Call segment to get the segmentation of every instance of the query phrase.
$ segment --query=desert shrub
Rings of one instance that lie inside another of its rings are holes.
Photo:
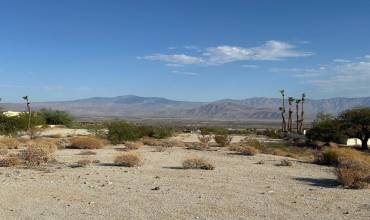
[[[190,158],[183,161],[183,165],[182,163],[184,169],[199,169],[210,170],[214,170],[215,168],[215,167],[212,163],[207,160],[203,158],[199,158],[195,157],[196,158]]]
[[[203,147],[205,148],[209,148],[209,144],[213,137],[211,136],[213,135],[206,135],[202,134],[198,136],[198,139]]]
[[[3,137],[5,138],[0,138],[0,146],[4,148],[11,149],[17,149],[23,144],[16,139],[17,138],[13,138]]]
[[[0,155],[7,155],[9,151],[7,148],[2,148],[4,147],[0,146]]]
[[[370,163],[365,161],[353,161],[349,163],[342,163],[336,170],[337,180],[344,186],[348,188],[358,189],[367,188],[370,184]]]
[[[141,139],[141,140],[144,145],[153,146],[157,146],[161,145],[161,142],[153,138],[147,137],[145,137]]]
[[[11,156],[3,158],[0,160],[0,167],[10,167],[17,166],[21,164],[21,162],[19,158],[14,156]]]
[[[158,152],[162,152],[166,151],[167,148],[163,146],[157,145],[159,146],[155,146],[155,151]]]
[[[332,142],[343,143],[345,142],[346,136],[345,136],[340,128],[339,121],[334,118],[331,115],[327,114],[319,113],[314,121],[311,129],[307,132],[306,136],[309,140],[314,141],[322,141],[326,143]]]
[[[0,113],[0,135],[15,135],[18,131],[22,130],[21,129],[18,122],[18,118],[16,117],[8,117]]]
[[[19,157],[24,160],[28,166],[37,166],[48,162],[52,159],[54,158],[54,153],[56,149],[56,146],[49,143],[38,141],[40,142],[35,142],[27,144],[27,148],[26,149],[21,151]]]
[[[143,161],[139,155],[134,153],[124,153],[115,157],[114,162],[114,164],[118,166],[133,167],[141,166],[143,162]]]
[[[46,124],[51,125],[62,125],[69,126],[71,125],[73,121],[73,117],[71,115],[64,111],[55,110],[47,109],[42,109],[37,113],[41,116],[39,117],[42,117]]]
[[[230,151],[233,151],[239,154],[248,156],[252,156],[258,153],[258,150],[256,148],[249,146],[234,144],[235,145],[231,145],[229,148]]]
[[[319,164],[324,165],[338,166],[342,162],[354,160],[358,158],[362,158],[363,156],[361,153],[356,150],[348,148],[328,147],[327,147],[317,154],[315,158],[315,162]]]
[[[187,142],[186,141],[185,146],[187,149],[196,150],[204,150],[208,148],[204,145],[198,142]]]
[[[26,130],[28,129],[29,113],[21,113],[19,116],[15,117],[17,120],[18,125],[21,131],[22,130]],[[37,126],[41,126],[45,125],[45,121],[38,113],[34,112],[31,115],[31,123],[30,125],[31,129],[36,127]]]
[[[255,138],[249,137],[245,138],[243,141],[242,139],[242,143],[248,146],[253,147],[259,149],[263,148],[264,146],[263,142],[262,142]]]
[[[72,148],[81,149],[100,149],[104,147],[104,144],[102,140],[92,136],[84,136],[80,137],[75,137],[70,139],[71,143],[70,147]]]
[[[88,159],[82,159],[78,161],[77,162],[77,166],[80,167],[86,167],[92,164],[92,161]]]
[[[215,135],[214,140],[215,138],[215,142],[220,146],[223,147],[227,146],[231,143],[232,139],[232,136],[230,136],[227,134],[222,134],[220,135]]]
[[[136,140],[142,137],[143,137],[142,133],[139,128],[139,127],[133,124],[122,121],[116,121],[108,123],[108,133],[107,137],[111,142],[113,144],[119,144],[125,141],[131,141]]]
[[[291,166],[294,164],[290,161],[285,159],[283,161],[282,159],[279,165],[280,166]]]
[[[125,147],[125,150],[129,151],[132,150],[136,150],[140,148],[141,146],[141,144],[134,142],[126,142],[124,143]]]
[[[153,129],[153,133],[152,136],[149,136],[157,139],[162,139],[167,138],[172,136],[174,131],[172,130],[174,129],[163,127],[156,127]]]

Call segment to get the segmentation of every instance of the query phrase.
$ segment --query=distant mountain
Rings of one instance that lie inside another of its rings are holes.
[[[177,101],[164,98],[154,97],[141,97],[133,95],[122,96],[109,98],[99,97],[70,101],[58,102],[45,102],[31,103],[34,109],[48,108],[68,111],[77,117],[101,118],[108,117],[122,117],[135,119],[185,119],[208,120],[225,120],[236,121],[263,120],[267,121],[280,120],[280,114],[278,109],[281,104],[281,99],[277,98],[267,98],[259,97],[240,100],[226,99],[213,102],[199,102]],[[370,97],[364,97],[362,98],[334,98],[317,100],[307,99],[305,103],[305,114],[307,120],[312,120],[318,112],[325,112],[335,114],[350,108],[360,106],[370,106]],[[2,103],[0,106],[8,110],[23,111],[26,105],[18,103]]]

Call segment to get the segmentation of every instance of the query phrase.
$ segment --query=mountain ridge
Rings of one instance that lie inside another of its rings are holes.
[[[114,117],[137,118],[147,119],[152,118],[159,119],[163,118],[184,119],[209,120],[239,120],[243,121],[254,120],[280,120],[280,114],[278,109],[281,105],[281,98],[256,97],[241,99],[222,99],[210,102],[179,101],[160,97],[144,97],[133,95],[124,95],[113,97],[94,97],[69,101],[41,102],[37,102],[31,103],[34,109],[48,108],[68,111],[76,117]],[[356,98],[340,97],[320,99],[306,99],[304,107],[307,120],[312,120],[318,112],[325,112],[335,114],[347,109],[359,106],[370,106],[370,97],[360,97]],[[22,103],[1,103],[0,106],[7,110],[23,111],[26,106]],[[291,107],[295,110],[295,105]],[[287,110],[290,107],[286,105]]]

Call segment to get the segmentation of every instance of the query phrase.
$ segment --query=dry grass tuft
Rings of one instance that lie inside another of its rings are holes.
[[[133,142],[126,142],[124,143],[125,147],[125,149],[124,147],[125,151],[127,151],[136,150],[140,148],[142,145],[141,143]]]
[[[281,161],[279,165],[280,166],[292,166],[293,164],[291,161],[284,159],[282,160]]]
[[[239,154],[248,156],[252,156],[257,154],[258,152],[259,151],[255,148],[250,146],[246,146],[238,144],[233,144],[235,145],[231,145],[229,148],[230,151],[233,151]]]
[[[19,158],[14,156],[8,156],[10,157],[6,157],[0,160],[0,167],[10,167],[17,166],[21,164],[21,162]]]
[[[9,151],[7,148],[0,148],[0,155],[7,155]]]
[[[4,138],[0,138],[0,147],[2,148],[13,149],[17,149],[21,147],[22,145],[22,143],[15,138],[3,137]]]
[[[115,157],[114,162],[114,164],[118,166],[133,167],[137,167],[142,165],[143,163],[143,161],[139,154],[133,153],[124,153]]]
[[[102,140],[92,136],[80,136],[82,137],[77,137],[71,138],[71,148],[82,149],[100,149],[104,147],[104,144]]]
[[[346,148],[330,147],[326,147],[321,153],[316,156],[316,162],[323,165],[328,165],[335,166],[336,170],[337,180],[344,186],[348,188],[358,189],[367,188],[370,184],[370,157],[367,155],[354,149]]]
[[[80,167],[86,167],[91,165],[92,163],[92,161],[88,159],[82,159],[78,161],[77,162],[77,166]]]
[[[93,151],[87,150],[86,151],[82,151],[77,155],[87,155],[85,156],[92,155],[96,155],[97,153]]]
[[[153,138],[145,137],[141,139],[141,140],[144,145],[151,146],[157,146],[161,145],[161,142]]]
[[[212,163],[207,160],[203,158],[199,158],[195,157],[196,158],[190,158],[183,161],[183,165],[182,163],[184,169],[197,169],[210,170],[214,170],[215,168],[215,167]]]
[[[245,138],[243,141],[242,139],[242,144],[248,146],[253,147],[257,149],[260,149],[264,147],[264,143],[263,142],[258,140],[258,139],[250,137]]]
[[[21,151],[19,156],[22,159],[26,162],[26,165],[31,166],[37,166],[48,162],[53,159],[54,159],[54,154],[57,149],[56,145],[52,143],[44,141],[33,141],[29,143],[28,143],[26,149]]]
[[[199,134],[198,139],[203,147],[205,149],[209,148],[209,144],[213,138],[212,135],[200,135]]]
[[[204,150],[208,149],[208,146],[206,146],[198,142],[187,142],[186,144],[185,142],[185,146],[187,149],[198,150]]]

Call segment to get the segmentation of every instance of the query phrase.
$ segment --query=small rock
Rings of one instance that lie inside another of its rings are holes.
[[[349,214],[349,211],[345,211],[345,212],[342,213],[344,214]]]
[[[155,176],[155,179],[160,179],[160,177],[159,176]]]
[[[157,186],[157,187],[152,188],[151,190],[155,190],[156,191],[160,189],[161,188]]]

